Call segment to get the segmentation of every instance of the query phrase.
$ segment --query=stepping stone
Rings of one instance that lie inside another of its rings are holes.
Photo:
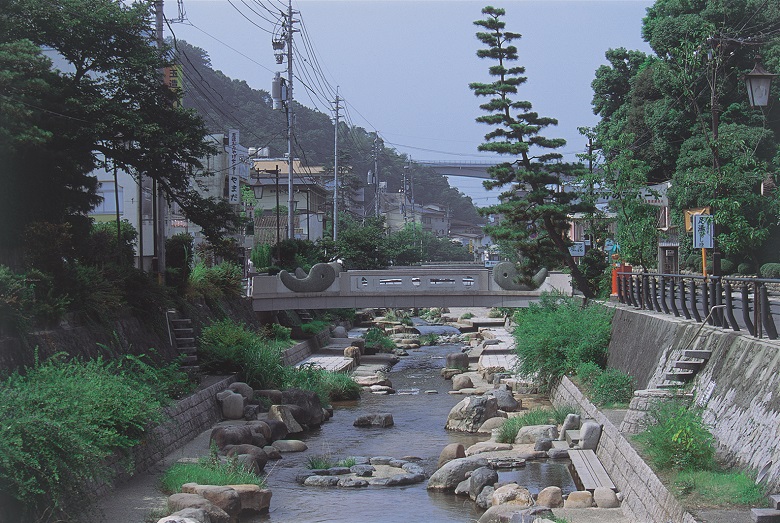
[[[780,523],[780,510],[764,508],[752,508],[751,511],[751,518],[753,522],[760,523]]]

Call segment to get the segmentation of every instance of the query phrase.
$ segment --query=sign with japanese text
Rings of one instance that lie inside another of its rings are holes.
[[[698,248],[711,249],[714,247],[714,221],[712,215],[700,214],[692,216],[693,226],[693,248],[700,249]]]
[[[238,170],[239,156],[238,158],[239,135],[239,131],[232,128],[229,132],[229,153],[230,163],[228,179],[228,203],[233,204],[240,204],[240,179]]]
[[[571,256],[576,257],[581,257],[585,255],[585,242],[574,242],[572,246],[569,247],[569,252]]]

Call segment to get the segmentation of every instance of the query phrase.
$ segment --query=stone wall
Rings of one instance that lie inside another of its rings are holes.
[[[566,376],[551,387],[550,398],[555,406],[571,405],[578,408],[583,418],[591,418],[602,426],[602,434],[596,453],[613,482],[623,494],[622,510],[631,520],[652,523],[695,523],[695,519],[683,508],[607,417],[600,412],[579,390]]]
[[[283,363],[289,366],[294,365],[302,361],[308,357],[314,352],[328,344],[330,340],[330,329],[328,328],[322,331],[311,338],[298,343],[292,347],[287,349],[283,353]]]
[[[609,349],[609,364],[636,377],[641,388],[655,388],[662,382],[664,373],[669,370],[687,347],[712,351],[712,356],[693,379],[693,392],[698,403],[705,408],[703,416],[716,440],[719,459],[728,465],[754,471],[767,470],[766,482],[770,492],[780,490],[780,375],[780,342],[754,338],[744,331],[738,333],[706,325],[700,330],[701,324],[653,312],[636,310],[620,307],[616,312],[612,339]]]

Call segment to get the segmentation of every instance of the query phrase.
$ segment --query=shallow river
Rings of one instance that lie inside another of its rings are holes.
[[[305,458],[314,455],[328,455],[334,462],[350,456],[419,456],[428,475],[435,470],[440,452],[448,443],[459,442],[467,447],[483,438],[445,431],[444,426],[449,411],[464,396],[447,394],[452,382],[440,378],[439,371],[444,366],[446,354],[460,349],[459,345],[424,347],[411,352],[392,368],[389,376],[394,388],[409,394],[379,395],[364,392],[359,401],[334,405],[334,417],[320,428],[302,438],[310,448],[306,453],[285,454],[283,459],[267,464],[268,484],[273,493],[269,514],[253,521],[270,521],[276,523],[396,523],[475,522],[483,512],[469,499],[447,494],[427,492],[427,482],[405,487],[372,487],[356,489],[304,487],[295,483],[295,474],[305,471]],[[516,481],[534,492],[539,490],[535,486],[559,485],[567,492],[574,489],[564,465],[549,466],[530,462],[525,469],[501,473],[501,481]],[[381,429],[356,428],[352,424],[359,415],[373,412],[391,412],[395,423],[393,427]],[[425,390],[437,390],[439,394],[425,394]]]

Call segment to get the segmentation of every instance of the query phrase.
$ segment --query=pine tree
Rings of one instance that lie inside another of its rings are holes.
[[[565,140],[545,138],[538,133],[547,127],[558,123],[556,119],[542,116],[533,111],[531,102],[514,99],[520,85],[526,82],[525,67],[510,65],[518,59],[517,48],[511,43],[521,37],[520,33],[506,32],[504,20],[505,10],[488,6],[481,10],[486,19],[473,22],[485,30],[476,33],[477,38],[488,48],[477,50],[477,56],[495,61],[488,71],[493,80],[489,83],[474,82],[469,85],[477,97],[487,97],[488,101],[479,107],[487,113],[476,120],[494,127],[485,137],[486,142],[479,146],[479,151],[488,151],[515,157],[513,161],[499,164],[489,170],[491,180],[484,182],[487,189],[508,186],[509,190],[503,193],[501,203],[484,209],[483,214],[501,215],[500,223],[485,228],[494,240],[510,245],[519,253],[521,273],[530,276],[541,265],[560,258],[570,270],[576,285],[586,297],[592,297],[593,293],[588,282],[569,253],[571,242],[566,234],[569,227],[568,215],[574,212],[585,210],[573,186],[564,184],[573,180],[580,166],[563,163],[561,154],[553,151],[565,145]],[[532,149],[541,149],[541,154],[532,155]]]

